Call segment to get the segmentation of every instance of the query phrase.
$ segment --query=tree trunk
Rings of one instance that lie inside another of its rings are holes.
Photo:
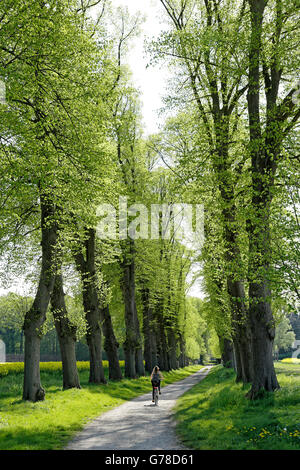
[[[222,363],[225,368],[233,368],[234,366],[234,359],[233,344],[231,340],[226,338],[222,338],[220,342],[221,355],[221,359]]]
[[[236,351],[238,351],[238,357],[239,359],[237,365],[238,368],[236,382],[242,381],[244,384],[251,383],[253,379],[253,367],[252,344],[249,328],[242,325],[238,328],[237,336],[235,340],[236,347]]]
[[[157,358],[157,339],[155,330],[155,326],[153,325],[151,332],[150,340],[151,342],[151,365],[152,371],[155,366],[156,366],[158,361]],[[153,314],[153,310],[151,308],[151,314]]]
[[[145,368],[144,364],[143,351],[142,347],[138,347],[136,350],[135,360],[136,364],[136,372],[138,376],[144,376],[145,374]]]
[[[55,206],[41,194],[41,223],[42,239],[41,243],[42,249],[42,263],[40,277],[38,287],[34,301],[28,312],[26,313],[23,327],[25,340],[24,367],[23,400],[29,400],[34,402],[39,400],[43,400],[45,396],[45,392],[41,384],[40,377],[40,351],[41,329],[46,317],[46,314],[54,284],[54,272],[56,261],[57,225],[54,219],[55,215]]]
[[[135,352],[133,348],[131,346],[129,342],[130,340],[127,334],[127,337],[123,345],[124,350],[125,366],[125,377],[132,378],[136,378],[136,369]]]
[[[143,361],[142,338],[141,338],[139,322],[136,308],[135,287],[135,271],[134,250],[133,241],[131,239],[128,246],[124,247],[129,249],[128,256],[124,255],[122,289],[125,308],[125,316],[126,338],[124,343],[125,363],[125,377],[135,378],[138,375],[144,375],[145,373]]]
[[[230,295],[232,317],[233,337],[237,359],[237,375],[236,380],[237,382],[242,381],[244,384],[252,382],[253,376],[252,341],[249,318],[249,313],[245,305],[245,295],[243,282],[236,280],[232,280],[232,276],[230,274],[227,279],[228,291]],[[236,257],[237,261],[239,258],[239,253]],[[232,240],[235,245],[237,240]]]
[[[168,332],[168,359],[169,367],[171,370],[178,369],[177,354],[177,345],[175,333],[173,329],[169,327]]]
[[[168,350],[167,339],[164,325],[163,320],[162,318],[159,319],[158,336],[159,340],[158,355],[158,364],[161,370],[168,371],[170,370],[168,358]]]
[[[266,292],[267,287],[263,284],[250,283],[249,296],[252,301],[250,305],[250,316],[253,340],[252,346],[254,373],[251,390],[248,395],[249,398],[254,399],[260,396],[261,391],[273,391],[279,388],[273,361],[273,343],[275,335],[275,329],[274,320],[269,302],[265,299],[270,296],[270,292]]]
[[[186,343],[184,335],[184,332],[186,324],[186,314],[187,314],[186,310],[186,306],[185,304],[184,311],[183,325],[182,328],[178,330],[179,348],[179,352],[180,350],[178,361],[179,367],[181,368],[185,367],[186,349]]]
[[[153,317],[153,310],[149,303],[149,289],[144,287],[143,286],[142,292],[143,314],[143,324],[144,346],[144,350],[145,368],[148,372],[152,372],[154,367],[157,363],[157,355],[155,319]]]
[[[100,320],[93,308],[89,303],[87,307],[90,312],[86,313],[88,324],[88,331],[86,337],[87,342],[89,350],[90,366],[89,383],[106,383],[102,362],[102,338],[100,326],[99,324]]]
[[[119,357],[118,352],[119,344],[116,339],[114,332],[111,318],[109,310],[109,304],[100,309],[100,314],[102,325],[103,333],[105,338],[104,341],[104,349],[107,355],[109,363],[109,379],[114,380],[122,380],[122,374],[119,361]]]
[[[137,340],[136,357],[136,371],[138,376],[144,376],[145,374],[144,360],[143,353],[143,342],[141,334],[140,327],[137,310],[136,307],[136,302],[135,304],[135,327]]]
[[[230,299],[231,313],[231,319],[233,331],[232,335],[235,346],[235,350],[237,357],[236,365],[237,367],[237,381],[243,381],[243,383],[247,383],[251,382],[253,375],[253,366],[251,348],[251,335],[249,318],[245,300],[245,294],[243,278],[243,272],[239,273],[242,264],[242,260],[239,246],[238,235],[239,228],[237,223],[234,182],[228,177],[228,173],[231,169],[229,162],[230,160],[228,150],[228,121],[224,119],[225,124],[218,122],[220,117],[216,117],[216,127],[224,131],[218,135],[217,144],[218,158],[214,163],[214,168],[218,179],[218,183],[222,200],[222,213],[224,226],[225,258],[227,269],[226,282],[227,280],[227,291]]]
[[[234,340],[233,344],[234,346],[234,356],[235,364],[236,378],[236,382],[238,383],[243,381],[243,374],[242,361],[240,353],[240,349],[238,343]]]
[[[135,290],[134,281],[133,266],[134,265],[130,264],[123,267],[123,294],[125,310],[125,316],[126,338],[123,346],[125,355],[125,376],[131,378],[135,378],[137,374],[136,371],[136,365],[135,356],[137,345],[137,341],[135,327],[135,309],[134,305],[135,301]]]
[[[249,0],[251,19],[251,35],[249,53],[249,86],[247,98],[248,104],[252,182],[252,188],[251,215],[248,220],[247,227],[249,238],[249,312],[252,335],[253,375],[252,387],[247,397],[253,399],[259,397],[262,391],[273,391],[279,388],[273,363],[272,350],[275,332],[274,321],[270,305],[271,294],[268,283],[268,275],[270,271],[270,208],[276,168],[276,159],[279,152],[277,135],[275,135],[278,129],[274,124],[274,109],[270,110],[276,105],[276,98],[278,94],[278,73],[272,77],[272,87],[277,92],[270,94],[268,89],[267,96],[267,139],[263,139],[260,116],[260,73],[262,42],[262,28],[264,12],[267,2],[266,0]]]
[[[86,339],[89,350],[90,364],[90,368],[89,383],[106,383],[102,361],[102,339],[100,311],[99,301],[97,287],[97,281],[95,267],[95,229],[88,229],[87,232],[88,236],[85,242],[85,259],[81,252],[76,252],[75,255],[76,266],[80,273],[82,282],[83,305],[87,323],[87,330]]]
[[[90,373],[89,382],[94,383],[106,383],[102,361],[102,334],[100,324],[101,320],[100,313],[100,309],[95,275],[95,260],[94,256],[95,244],[95,234],[93,230],[90,230],[90,236],[87,243],[87,263],[86,263],[88,279],[86,277],[85,280],[83,290],[83,303],[88,325],[88,329],[86,338],[89,350],[90,358]]]
[[[59,342],[62,361],[63,379],[63,389],[80,388],[80,384],[77,366],[75,349],[76,341],[76,327],[72,325],[68,318],[68,314],[65,303],[63,287],[63,281],[62,274],[58,273],[55,278],[54,288],[51,297],[51,303],[53,316]]]
[[[144,304],[143,307],[143,324],[144,346],[145,371],[151,372],[153,368],[152,365],[152,355],[151,334],[150,327],[149,312],[149,308],[148,304]]]
[[[155,313],[155,311],[152,306],[149,311],[150,317],[149,315],[150,327],[150,334],[151,356],[151,372],[155,366],[158,365],[158,330],[157,319]]]

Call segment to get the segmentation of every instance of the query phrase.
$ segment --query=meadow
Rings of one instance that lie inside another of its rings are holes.
[[[204,380],[180,397],[175,408],[176,430],[179,438],[188,449],[216,450],[300,450],[300,363],[287,360],[274,363],[281,388],[274,393],[265,393],[260,400],[250,401],[244,397],[250,387],[235,383],[235,372],[216,365]],[[46,400],[35,403],[22,401],[23,368],[21,364],[0,364],[0,450],[62,450],[70,439],[88,422],[103,413],[139,395],[149,392],[149,402],[151,398],[151,386],[149,376],[118,381],[110,381],[105,385],[88,384],[89,362],[78,362],[78,368],[80,376],[81,389],[62,390],[61,363],[41,363],[41,379],[46,392]],[[164,386],[183,379],[198,370],[201,366],[196,365],[164,373]],[[108,364],[104,361],[105,372],[108,377]],[[124,362],[120,363],[124,372]]]
[[[23,364],[0,364],[0,450],[61,450],[75,434],[82,429],[86,423],[106,411],[120,405],[126,401],[143,394],[149,392],[149,402],[151,398],[151,384],[149,376],[141,377],[137,379],[124,379],[120,381],[110,381],[105,385],[89,384],[89,362],[79,362],[78,367],[80,378],[81,389],[62,390],[62,376],[61,363],[41,363],[41,382],[46,391],[46,397],[44,401],[34,403],[22,400],[23,372]],[[201,366],[197,365],[164,373],[164,379],[162,386],[181,380],[200,369]],[[108,376],[108,364],[104,361],[104,366],[106,377]],[[121,367],[124,368],[124,364],[121,360]]]
[[[250,401],[244,397],[250,387],[235,383],[235,374],[233,370],[218,366],[213,369],[205,380],[179,398],[176,408],[177,432],[181,441],[190,449],[219,450],[300,450],[300,361],[285,360],[274,364],[281,389],[273,393],[265,392],[262,398],[254,401]]]

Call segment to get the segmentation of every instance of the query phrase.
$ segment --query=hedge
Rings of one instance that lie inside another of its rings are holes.
[[[296,358],[284,358],[286,359],[282,359],[281,362],[284,363],[299,364],[300,366],[300,359]]]
[[[10,363],[4,363],[0,364],[0,377],[8,376],[6,375],[10,374],[18,374],[24,372],[24,363],[22,362]],[[40,362],[40,371],[53,372],[62,371],[62,362]],[[77,364],[78,371],[89,370],[90,365],[89,361],[78,361]],[[108,369],[108,361],[102,361],[104,369]],[[120,366],[124,368],[124,361],[120,361]]]

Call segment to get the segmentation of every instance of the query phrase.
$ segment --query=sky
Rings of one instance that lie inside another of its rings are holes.
[[[168,74],[166,70],[162,70],[159,66],[151,67],[146,68],[149,58],[145,52],[144,47],[144,40],[157,36],[163,28],[162,17],[162,6],[158,0],[113,0],[113,6],[127,6],[130,13],[134,14],[140,11],[142,16],[146,16],[146,20],[142,27],[142,32],[140,37],[132,41],[132,45],[128,57],[128,63],[132,71],[135,85],[142,93],[141,98],[143,106],[143,112],[145,131],[147,135],[158,131],[158,124],[159,120],[157,112],[162,106],[162,99],[167,81]]]

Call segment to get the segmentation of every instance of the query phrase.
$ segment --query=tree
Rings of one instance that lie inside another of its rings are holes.
[[[249,148],[251,159],[252,192],[251,205],[247,227],[249,238],[249,314],[251,323],[254,367],[254,375],[249,398],[256,398],[261,390],[272,391],[279,387],[273,364],[272,347],[275,335],[275,327],[270,302],[271,295],[270,282],[271,249],[270,238],[270,214],[278,165],[281,155],[283,141],[292,130],[300,115],[300,110],[292,99],[296,89],[292,88],[282,99],[280,90],[284,79],[290,80],[294,72],[292,59],[291,65],[285,62],[285,48],[290,48],[294,41],[291,23],[297,13],[294,5],[280,0],[270,3],[264,0],[256,1],[249,0],[251,19],[251,35],[249,49],[249,86],[247,95],[249,124]],[[266,104],[265,110],[262,102],[261,85],[261,69],[263,78],[263,91]]]
[[[299,162],[297,158],[297,135],[292,135],[284,144],[283,152],[284,158],[278,164],[278,171],[277,182],[275,183],[276,189],[272,203],[272,210],[270,214],[271,237],[272,253],[272,273],[271,284],[273,296],[286,299],[291,310],[297,310],[300,297],[300,293],[298,288],[299,282],[299,242],[298,235],[300,226],[297,208],[299,201],[298,174]]]
[[[76,388],[80,388],[80,384],[76,361],[75,347],[76,339],[76,326],[70,322],[65,301],[65,295],[63,287],[63,277],[61,271],[58,271],[55,277],[54,285],[51,297],[51,306],[55,325],[59,341],[62,360],[63,380],[63,389]]]
[[[21,188],[25,188],[26,198],[32,197],[29,209],[37,208],[40,215],[40,223],[42,258],[40,279],[33,305],[26,315],[24,324],[25,342],[25,366],[23,398],[35,401],[44,398],[44,391],[40,383],[39,368],[39,353],[41,330],[54,286],[58,235],[62,225],[62,206],[65,212],[87,213],[87,201],[92,188],[86,185],[95,166],[95,148],[97,139],[98,165],[104,152],[98,151],[102,141],[99,136],[104,126],[93,127],[89,125],[91,115],[99,117],[104,115],[103,98],[99,92],[101,88],[97,72],[103,67],[106,59],[100,56],[97,42],[92,39],[88,28],[84,28],[75,6],[77,2],[57,2],[51,3],[26,4],[21,19],[33,26],[27,34],[16,26],[20,20],[19,11],[2,4],[5,26],[1,30],[1,47],[4,57],[2,69],[9,82],[8,97],[9,108],[5,111],[1,129],[3,153],[14,197],[18,196],[22,206],[22,195]]]
[[[291,86],[283,97],[285,83],[291,83],[295,78],[296,55],[292,54],[288,64],[285,58],[295,40],[294,34],[298,27],[293,24],[297,14],[295,4],[280,1],[268,2],[236,2],[234,9],[231,2],[220,3],[211,1],[199,2],[162,2],[173,27],[171,32],[163,33],[153,48],[156,56],[170,56],[177,68],[177,76],[185,101],[190,98],[184,79],[189,78],[190,87],[207,140],[202,147],[208,151],[220,205],[223,228],[224,258],[226,262],[227,286],[231,307],[233,339],[237,361],[238,378],[241,372],[243,382],[253,382],[249,398],[257,397],[261,388],[271,391],[278,387],[272,361],[272,343],[274,336],[274,325],[270,308],[270,288],[272,279],[270,223],[271,204],[275,193],[278,164],[282,157],[282,149],[285,141],[293,132],[299,117],[299,107],[296,102],[297,86]],[[249,141],[246,137],[245,109],[247,108]],[[168,102],[182,105],[183,101],[178,96]],[[249,302],[246,290],[249,285]],[[262,77],[264,86],[260,87]],[[237,158],[238,152],[243,158]],[[244,97],[247,91],[247,102]]]
[[[189,82],[189,87],[198,112],[198,120],[202,124],[194,123],[206,135],[203,147],[208,150],[220,202],[227,273],[227,287],[231,304],[233,336],[236,354],[240,357],[238,376],[245,382],[251,381],[252,375],[250,329],[247,313],[246,297],[242,270],[243,264],[239,236],[238,209],[236,202],[236,192],[240,179],[241,171],[245,163],[245,158],[238,161],[236,154],[237,150],[235,135],[239,128],[241,115],[240,100],[248,88],[245,78],[245,50],[244,43],[247,32],[245,24],[245,2],[236,2],[236,8],[232,8],[232,2],[224,2],[221,9],[219,3],[210,1],[200,2],[167,2],[160,0],[173,25],[173,31],[163,34],[156,46],[158,54],[175,57],[183,69],[183,77],[179,74],[181,84],[187,75]],[[228,49],[228,37],[232,43]],[[185,94],[191,99],[185,87]]]
[[[277,325],[276,330],[276,332],[273,345],[273,351],[277,357],[280,349],[284,350],[289,349],[295,340],[296,336],[292,329],[289,319],[286,317],[284,317],[281,322]]]

